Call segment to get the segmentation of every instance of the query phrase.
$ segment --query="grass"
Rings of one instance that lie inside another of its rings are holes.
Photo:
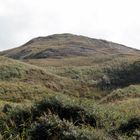
[[[49,91],[45,86],[37,85],[33,85],[23,82],[12,82],[14,83],[8,82],[0,82],[0,99],[6,101],[19,102],[23,102],[27,100],[31,100],[31,101],[36,99],[43,98],[43,96],[49,92]]]
[[[13,102],[13,109],[5,114],[5,118],[1,117],[0,122],[4,123],[4,125],[6,121],[7,126],[3,128],[1,132],[5,140],[11,135],[11,139],[16,137],[20,139],[20,138],[27,139],[27,137],[40,138],[45,135],[47,137],[51,139],[52,137],[61,138],[65,138],[70,137],[74,139],[92,139],[90,138],[97,139],[115,139],[117,133],[117,137],[123,139],[132,139],[132,135],[128,136],[125,135],[118,131],[122,124],[126,123],[132,118],[136,117],[140,118],[139,104],[140,100],[139,98],[129,99],[114,103],[99,104],[91,99],[83,98],[76,98],[71,96],[60,94],[55,94],[53,95],[51,94],[46,96],[44,100],[39,102],[32,107],[26,107],[23,105],[15,105]],[[28,114],[29,112],[29,120],[27,116],[24,119],[24,110]],[[20,129],[19,125],[20,126],[25,126]],[[11,120],[11,123],[9,121],[7,120]],[[13,126],[11,126],[12,122]],[[94,121],[94,126],[93,124]]]
[[[103,78],[104,80],[104,75],[108,76],[111,80],[119,76],[115,66],[117,64],[117,69],[122,70],[122,63],[127,62],[130,66],[134,66],[135,61],[139,60],[139,56],[129,55],[123,55],[119,56],[114,56],[98,57],[79,57],[56,59],[36,59],[25,60],[25,62],[18,61],[3,57],[0,57],[0,135],[1,139],[5,140],[10,139],[24,140],[29,139],[56,139],[89,140],[93,139],[102,140],[132,140],[137,137],[136,134],[139,135],[140,129],[139,123],[140,113],[140,87],[139,82],[133,83],[137,80],[130,80],[130,83],[123,87],[121,85],[111,88],[105,88],[101,89],[98,85]],[[136,72],[132,67],[131,75],[133,76],[140,72],[138,68]],[[107,69],[111,70],[111,76],[105,71]],[[135,77],[139,79],[139,75]],[[127,128],[126,132],[124,128]],[[129,78],[128,75],[125,76]]]
[[[115,54],[134,55],[138,55],[139,53],[139,51],[134,49],[129,48],[123,45],[118,44],[111,42],[103,40],[95,39],[87,37],[70,34],[57,34],[53,35],[45,37],[41,37],[35,38],[31,40],[25,44],[20,47],[6,51],[0,53],[2,55],[17,59],[28,59],[35,58],[33,59],[40,58],[61,58],[79,56],[104,56],[102,57],[111,56]]]
[[[40,138],[43,136],[47,137],[51,139],[52,137],[61,138],[71,137],[75,139],[85,138],[90,140],[91,138],[96,139],[115,139],[116,135],[118,138],[121,137],[127,139],[128,137],[132,138],[134,136],[130,135],[126,136],[118,132],[119,128],[125,123],[127,123],[130,119],[135,117],[140,118],[139,105],[140,99],[136,99],[125,101],[119,104],[98,104],[90,99],[86,99],[71,97],[66,95],[60,94],[56,95],[47,95],[45,100],[39,102],[32,107],[27,109],[14,109],[9,112],[4,120],[1,118],[1,122],[6,122],[6,126],[13,131],[8,133],[7,138],[12,134],[13,137],[20,136],[20,133],[23,133],[23,130],[26,128],[26,137],[36,137]],[[6,129],[4,125],[1,131],[2,135]],[[9,118],[12,122],[13,126],[11,126],[11,122],[9,122]],[[22,125],[26,127],[18,127]],[[83,135],[80,134],[83,133]]]
[[[131,85],[127,87],[121,89],[121,88],[114,90],[108,95],[106,97],[102,98],[100,102],[105,103],[106,102],[107,103],[111,102],[118,101],[131,98],[139,98],[140,96],[140,85]]]
[[[44,87],[44,86],[49,89],[55,92],[64,92],[68,94],[79,94],[81,86],[80,87],[80,83],[76,83],[70,79],[58,76],[58,75],[53,74],[42,68],[40,68],[36,66],[31,65],[18,61],[3,57],[0,57],[0,81],[11,82],[18,82],[27,83],[32,86],[32,85],[36,85]]]

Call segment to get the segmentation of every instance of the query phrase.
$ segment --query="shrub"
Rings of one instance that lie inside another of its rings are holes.
[[[110,88],[114,88],[123,87],[127,86],[131,84],[136,84],[140,83],[140,61],[136,61],[132,63],[126,62],[122,62],[118,63],[120,64],[116,63],[107,67],[105,67],[104,72],[106,74],[103,76],[108,78],[101,78],[101,80],[99,80],[98,86],[102,89]]]
[[[58,95],[51,97],[44,100],[38,103],[32,110],[33,114],[33,118],[37,118],[35,117],[39,116],[45,112],[48,114],[50,113],[50,112],[54,114],[58,114],[61,119],[65,119],[71,121],[76,125],[83,124],[89,124],[94,127],[96,127],[96,119],[82,107],[79,104],[78,106],[78,101],[77,99],[77,103],[73,104],[72,103],[69,98],[69,100],[65,99],[69,97],[67,96],[56,96]]]
[[[140,86],[138,85],[130,85],[130,86],[123,88],[119,88],[115,90],[114,90],[108,95],[103,98],[102,98],[100,102],[104,103],[111,102],[115,101],[120,100],[131,98],[139,98],[140,96]]]
[[[79,127],[73,125],[73,123],[71,123],[65,120],[62,121],[58,116],[54,116],[48,115],[50,116],[44,116],[39,119],[36,123],[31,126],[33,127],[29,130],[30,132],[31,140],[47,140],[45,139],[52,140],[60,140],[58,139],[65,140],[92,140],[90,139],[99,140],[107,140],[111,139],[104,133],[100,133],[100,135],[98,131],[98,134],[93,128]]]
[[[127,134],[129,136],[135,135],[135,131],[138,130],[140,131],[140,118],[132,118],[128,120],[128,122],[121,124],[118,130],[122,133]],[[140,135],[139,136],[140,138]]]

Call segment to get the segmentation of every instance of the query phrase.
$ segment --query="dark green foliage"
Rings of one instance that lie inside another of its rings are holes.
[[[9,104],[5,104],[2,111],[5,113],[9,112],[12,108]]]
[[[9,137],[14,138],[18,136],[19,137],[23,137],[21,136],[23,132],[24,131],[29,128],[29,127],[31,124],[30,119],[31,121],[31,114],[29,109],[22,109],[22,110],[19,108],[15,108],[11,109],[11,111],[7,112],[6,113],[7,117],[1,118],[0,119],[2,123],[1,124],[0,132],[3,136],[4,139],[9,139],[11,138]]]
[[[74,128],[75,128],[72,123],[70,123],[64,120],[63,121],[58,118],[60,117],[54,116],[47,116],[40,118],[37,123],[33,124],[33,125],[30,131],[31,139],[32,140],[44,140],[48,139],[49,140],[58,139],[67,140],[65,139],[70,140],[74,140],[76,139],[74,135],[72,133]]]
[[[95,129],[88,128],[81,126],[82,127],[75,126],[71,123],[63,119],[63,122],[58,116],[54,116],[50,115],[48,116],[44,116],[39,119],[36,123],[32,125],[32,128],[28,131],[30,132],[30,136],[31,140],[92,140],[90,139],[97,140],[109,140],[110,138],[104,135],[103,137],[102,133],[100,133],[93,130]]]
[[[54,114],[58,114],[61,119],[65,119],[71,121],[76,125],[83,124],[88,124],[94,127],[96,127],[96,119],[90,114],[85,111],[85,109],[77,105],[66,105],[61,102],[61,100],[59,100],[59,96],[55,96],[57,97],[46,98],[46,100],[42,101],[35,106],[32,110],[33,114],[33,118],[35,118],[41,116],[44,112],[48,114],[50,113],[50,112]],[[63,98],[62,98],[63,100],[65,99]]]
[[[130,85],[130,86],[123,88],[119,88],[112,91],[111,93],[100,100],[100,103],[107,103],[117,101],[126,99],[131,98],[139,98],[140,96],[140,86],[138,85]]]
[[[26,110],[28,109],[24,110],[26,109],[22,110],[16,109],[16,110],[10,113],[10,115],[9,115],[11,120],[15,120],[14,121],[17,126],[19,126],[25,122],[26,122],[31,118],[31,114],[30,110]]]
[[[129,136],[131,136],[135,134],[133,133],[137,130],[139,130],[140,132],[140,118],[131,118],[131,119],[127,121],[129,122],[120,125],[120,126],[118,130],[122,133],[127,134]]]
[[[103,105],[99,105],[95,104],[92,100],[85,99],[68,96],[61,94],[57,94],[53,95],[47,95],[46,99],[37,103],[33,107],[25,108],[13,107],[4,114],[4,117],[0,117],[0,134],[3,136],[4,140],[10,139],[11,140],[17,138],[25,140],[30,138],[34,140],[35,139],[39,140],[46,139],[52,139],[57,140],[61,139],[72,140],[70,139],[79,140],[108,140],[110,139],[113,140],[116,136],[119,140],[119,136],[122,137],[123,135],[122,131],[116,131],[111,134],[112,130],[118,130],[122,124],[134,116],[138,116],[139,114],[139,100],[135,104],[130,103],[131,107],[127,103],[124,107],[120,105],[114,106]],[[130,113],[129,108],[133,109]],[[130,139],[132,136],[130,134]],[[115,135],[118,132],[117,136]],[[138,123],[136,119],[137,124]]]
[[[58,139],[67,140],[89,140],[92,138],[96,140],[100,139],[102,140],[101,136],[98,133],[93,131],[95,129],[93,129],[96,125],[96,121],[92,115],[91,116],[89,112],[87,112],[81,107],[74,104],[70,104],[66,98],[69,96],[64,96],[63,99],[63,103],[60,102],[60,96],[53,96],[47,98],[30,109],[24,108],[26,109],[14,108],[10,110],[11,111],[6,112],[7,117],[0,119],[3,123],[0,132],[3,135],[4,139],[19,137],[23,137],[23,139],[31,138],[32,139],[42,140],[49,139],[49,140],[53,139],[60,140]],[[83,124],[88,126],[91,125],[91,130],[87,128],[83,128],[82,126]],[[104,139],[108,138],[106,136]],[[72,99],[74,98],[69,98]]]
[[[106,67],[104,71],[105,71],[105,73],[104,77],[100,80],[98,84],[100,88],[105,89],[110,89],[114,88],[123,87],[127,86],[131,84],[139,84],[140,82],[140,61],[136,61],[132,63],[133,64],[127,62],[123,62],[122,64],[122,62],[118,64],[113,64],[112,66]]]

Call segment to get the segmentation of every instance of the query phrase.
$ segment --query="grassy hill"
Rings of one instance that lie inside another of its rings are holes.
[[[122,54],[127,54],[132,55],[137,54],[140,52],[138,50],[127,47],[126,46],[111,42],[103,40],[89,38],[87,37],[69,34],[56,34],[54,35],[53,35],[45,37],[39,37],[31,40],[25,44],[17,48],[10,50],[2,52],[3,55],[17,59],[44,58],[64,58],[69,57],[86,56],[90,56],[97,55],[97,56],[101,55],[101,56]]]
[[[65,92],[72,93],[72,92],[77,90],[78,92],[78,87],[79,89],[80,85],[74,85],[74,81],[73,81],[70,79],[69,79],[52,74],[48,72],[44,69],[36,66],[31,65],[18,61],[14,60],[4,57],[0,57],[0,89],[1,99],[6,99],[7,97],[10,101],[10,97],[13,101],[13,98],[18,98],[22,93],[22,96],[29,96],[29,98],[31,98],[35,96],[31,94],[33,94],[44,91],[47,92],[47,91],[54,92]],[[69,87],[72,86],[71,88]]]
[[[107,41],[69,34],[57,34],[51,36],[35,38],[20,47],[0,53],[0,134],[0,139],[6,140],[8,139],[25,140],[29,139],[34,140],[98,140],[131,140],[140,138],[140,66],[140,51],[115,43]]]

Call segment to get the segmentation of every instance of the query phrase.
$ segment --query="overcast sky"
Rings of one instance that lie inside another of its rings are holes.
[[[0,0],[0,51],[19,46],[22,44],[35,37],[42,36],[46,36],[51,34],[60,33],[70,33],[83,35],[91,37],[109,40],[115,42],[121,43],[127,45],[131,47],[138,48],[140,49],[140,0]]]

